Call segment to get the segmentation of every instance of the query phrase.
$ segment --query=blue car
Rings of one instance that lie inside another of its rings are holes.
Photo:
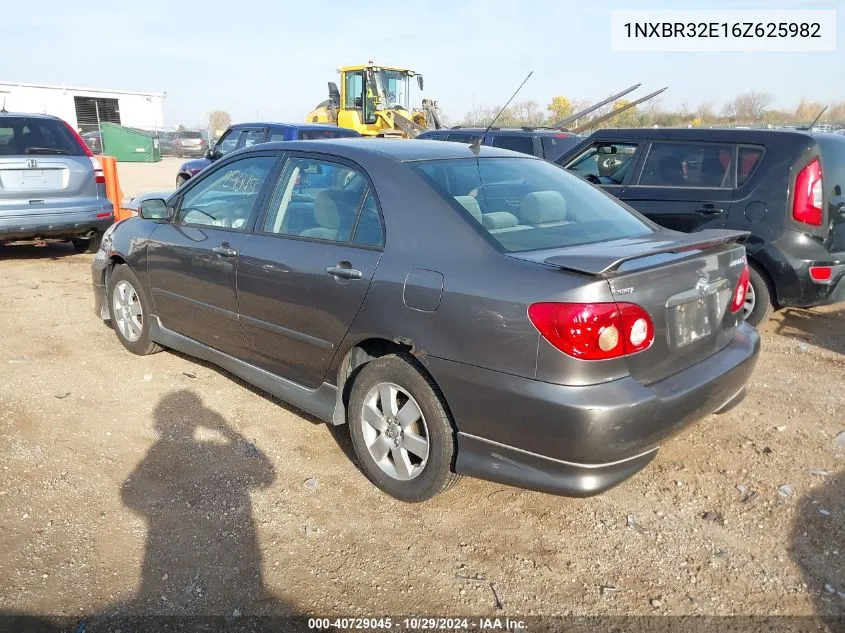
[[[180,166],[176,179],[177,188],[215,161],[236,150],[260,143],[296,140],[311,140],[361,136],[357,131],[326,124],[251,123],[240,123],[229,127],[211,149],[207,151],[204,157],[187,161]]]

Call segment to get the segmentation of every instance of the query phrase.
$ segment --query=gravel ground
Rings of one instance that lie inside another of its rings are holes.
[[[840,307],[780,312],[763,330],[763,351],[745,403],[729,413],[707,418],[667,443],[648,469],[602,496],[583,500],[562,498],[469,479],[437,499],[420,505],[404,505],[381,494],[356,468],[346,428],[333,429],[263,394],[216,368],[169,351],[141,358],[124,351],[112,331],[93,315],[89,268],[91,257],[56,246],[0,248],[0,433],[0,612],[77,614],[119,609],[142,613],[248,613],[529,615],[534,614],[845,615],[845,361],[845,311]],[[145,184],[122,184],[125,195],[158,188],[176,171],[157,164]]]

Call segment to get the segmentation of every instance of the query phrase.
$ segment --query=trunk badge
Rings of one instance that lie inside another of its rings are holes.
[[[709,289],[709,283],[707,279],[702,277],[698,281],[696,285],[696,289],[701,296],[706,295]]]
[[[32,169],[37,168],[38,164],[36,159],[27,159],[26,164],[28,168]]]

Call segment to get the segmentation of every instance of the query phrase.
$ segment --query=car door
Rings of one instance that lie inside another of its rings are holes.
[[[632,184],[626,187],[621,199],[660,225],[672,229],[687,232],[708,228],[723,228],[732,201],[734,181],[734,149],[731,144],[690,141],[652,141]]]
[[[151,292],[157,315],[164,327],[240,359],[248,357],[237,315],[236,274],[239,252],[246,238],[246,232],[257,213],[278,157],[275,153],[260,153],[220,163],[189,184],[173,203],[175,207],[172,220],[158,225],[152,233],[147,249],[148,273]]]
[[[603,140],[597,138],[570,158],[565,158],[559,163],[566,169],[579,175],[600,187],[617,198],[621,198],[626,187],[630,182],[642,152],[643,142],[631,141]]]
[[[238,293],[241,323],[254,365],[310,388],[317,388],[323,380],[329,365],[363,301],[381,255],[384,234],[377,199],[369,179],[360,167],[344,161],[296,153],[287,156],[281,177],[254,231],[244,242],[239,260]]]

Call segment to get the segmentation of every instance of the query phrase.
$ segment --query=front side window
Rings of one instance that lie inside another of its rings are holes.
[[[215,146],[214,151],[215,156],[221,157],[233,151],[237,148],[238,142],[242,132],[241,130],[229,130],[220,138]]]
[[[638,184],[648,186],[700,188],[730,188],[732,184],[732,146],[725,144],[654,142],[651,146]]]
[[[282,177],[270,203],[262,231],[268,233],[344,242],[349,242],[353,234],[367,189],[367,181],[361,172],[349,166],[329,161],[306,158],[292,158],[287,161]]]
[[[633,167],[637,148],[637,144],[629,143],[598,142],[593,144],[566,165],[567,169],[597,184],[617,185],[622,183],[625,177]]]
[[[410,164],[410,168],[416,171],[459,212],[482,228],[504,251],[513,252],[564,247],[649,235],[654,230],[649,225],[613,198],[579,178],[546,161],[526,158],[470,158],[466,159],[425,161]]]
[[[409,110],[409,78],[407,74],[403,72],[397,71],[382,70],[374,73],[374,78],[378,85],[379,92],[383,98],[382,108],[401,108],[405,110]]]
[[[253,212],[260,192],[274,165],[275,158],[268,156],[261,156],[237,160],[210,174],[195,185],[182,198],[177,217],[179,223],[189,225],[204,225],[245,231]]]

